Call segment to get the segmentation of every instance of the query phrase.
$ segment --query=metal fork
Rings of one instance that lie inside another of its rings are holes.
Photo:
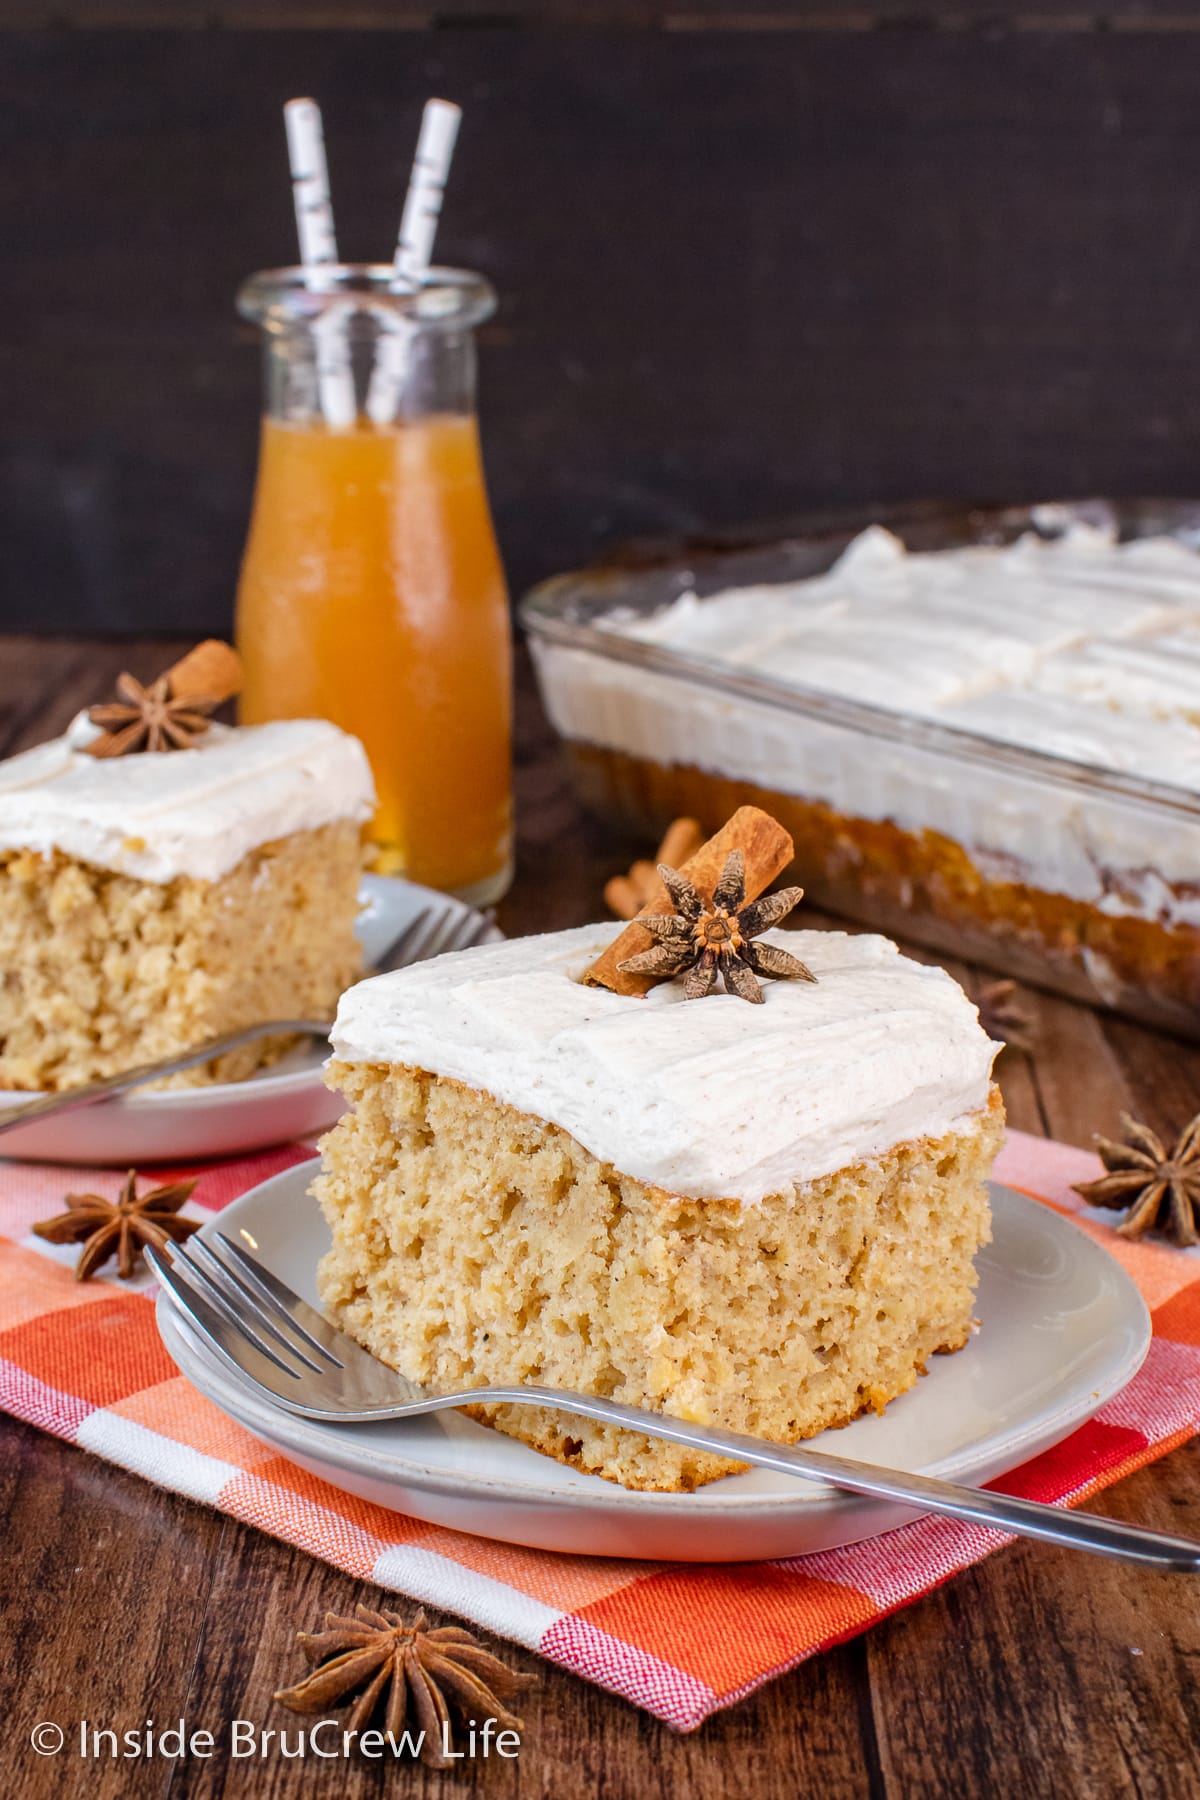
[[[328,1038],[332,1020],[284,1019],[265,1021],[205,1040],[181,1053],[136,1065],[115,1075],[0,1109],[0,1134],[39,1118],[97,1103],[144,1084],[182,1071],[268,1035]],[[460,912],[425,906],[391,942],[374,966],[373,973],[384,973],[446,953],[469,948],[480,942],[493,925],[490,916],[472,911]]]
[[[171,1246],[172,1261],[150,1247],[145,1255],[176,1308],[219,1358],[269,1400],[291,1414],[329,1424],[399,1419],[482,1402],[545,1406],[834,1487],[1063,1546],[1161,1568],[1200,1572],[1200,1542],[1158,1533],[1086,1513],[1065,1512],[1043,1504],[912,1473],[876,1467],[802,1445],[780,1445],[730,1431],[709,1428],[606,1399],[532,1385],[484,1386],[433,1396],[369,1354],[291,1290],[244,1247],[220,1231]]]

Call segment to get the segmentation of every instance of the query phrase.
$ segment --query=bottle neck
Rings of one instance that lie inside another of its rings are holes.
[[[331,307],[313,320],[265,333],[263,408],[266,418],[292,424],[346,428],[367,422],[381,429],[437,414],[470,415],[475,411],[476,359],[473,331],[416,325],[402,315]]]

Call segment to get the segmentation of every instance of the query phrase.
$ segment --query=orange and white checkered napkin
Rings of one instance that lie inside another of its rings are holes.
[[[114,1173],[0,1164],[0,1407],[171,1490],[193,1497],[301,1547],[355,1576],[462,1615],[629,1699],[678,1728],[689,1729],[803,1659],[868,1627],[1007,1541],[983,1528],[929,1517],[865,1543],[801,1558],[754,1565],[658,1565],[524,1550],[426,1524],[341,1493],[264,1447],[192,1389],[171,1363],[155,1331],[151,1280],[73,1282],[74,1251],[47,1245],[29,1233],[33,1221],[57,1212],[66,1189],[117,1193]],[[1069,1184],[1099,1172],[1092,1154],[1013,1133],[996,1168],[999,1178],[1069,1215],[1114,1254],[1138,1284],[1153,1314],[1154,1339],[1147,1362],[1131,1384],[1068,1440],[995,1483],[1006,1491],[1060,1504],[1082,1500],[1200,1431],[1200,1256],[1156,1242],[1126,1243],[1070,1192]],[[194,1204],[216,1211],[254,1184],[312,1154],[295,1146],[200,1169]]]

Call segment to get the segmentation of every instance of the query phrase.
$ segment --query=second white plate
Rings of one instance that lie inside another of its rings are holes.
[[[342,1099],[326,1087],[321,1073],[329,1048],[314,1042],[244,1081],[197,1088],[132,1093],[18,1127],[0,1137],[0,1157],[78,1165],[156,1165],[164,1162],[209,1160],[307,1137],[329,1128],[345,1109]],[[368,966],[384,952],[417,913],[429,907],[447,915],[469,911],[459,900],[398,878],[364,875],[358,932]],[[0,1091],[0,1105],[35,1099],[35,1094]]]
[[[487,1537],[548,1550],[669,1561],[738,1561],[791,1556],[850,1543],[893,1528],[915,1515],[894,1503],[872,1501],[760,1469],[726,1478],[687,1496],[633,1492],[570,1469],[453,1411],[405,1421],[333,1426],[286,1415],[227,1369],[182,1323],[168,1300],[159,1295],[157,1322],[170,1356],[200,1391],[257,1437],[332,1485],[403,1514]],[[993,1184],[994,1240],[980,1256],[979,1332],[961,1352],[932,1359],[929,1374],[879,1416],[864,1417],[824,1438],[831,1450],[866,1461],[978,1484],[1004,1473],[1066,1437],[1133,1377],[1148,1349],[1152,1327],[1139,1291],[1118,1264],[1072,1223],[1015,1191]],[[329,1245],[328,1229],[308,1190],[317,1166],[296,1167],[248,1192],[202,1228],[238,1236],[291,1287],[316,1304],[315,1267]]]

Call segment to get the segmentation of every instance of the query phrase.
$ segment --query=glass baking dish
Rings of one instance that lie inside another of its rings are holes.
[[[651,835],[682,813],[715,830],[739,803],[758,803],[781,819],[796,840],[795,874],[814,903],[843,917],[1189,1037],[1200,1038],[1200,797],[1195,792],[988,738],[980,733],[795,686],[616,633],[615,623],[657,612],[689,590],[703,598],[731,588],[794,581],[826,572],[865,524],[882,523],[914,551],[1008,542],[1027,531],[1054,536],[1075,522],[1116,525],[1122,537],[1168,534],[1200,546],[1200,501],[1092,501],[1001,509],[931,507],[827,519],[782,538],[668,545],[622,561],[551,579],[534,590],[520,607],[547,712],[567,748],[577,789],[588,807]]]

